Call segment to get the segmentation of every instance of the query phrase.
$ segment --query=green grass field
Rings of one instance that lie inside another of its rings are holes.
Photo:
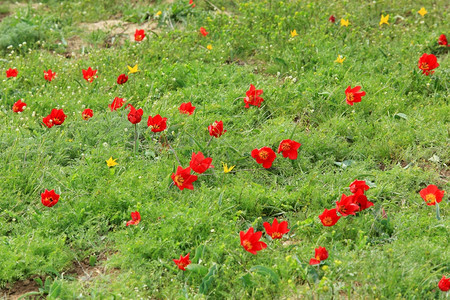
[[[449,167],[450,163],[449,47],[437,44],[440,34],[450,35],[448,1],[355,1],[195,0],[193,9],[188,0],[160,1],[79,0],[75,1],[42,0],[25,2],[0,1],[0,298],[9,299],[167,299],[446,299],[450,292],[442,292],[437,286],[442,276],[450,277]],[[370,188],[365,195],[375,205],[352,216],[343,217],[332,227],[323,226],[318,216],[326,209],[332,209],[355,179],[366,181]],[[263,223],[275,219],[288,221],[290,232],[277,241],[263,235],[267,248],[253,255],[242,248],[239,233],[250,228],[264,232]],[[194,182],[194,190],[178,190],[171,177],[179,165],[188,168],[192,152],[200,151],[212,159],[213,169],[209,169]],[[271,169],[264,169],[250,154],[253,149],[267,146],[276,151],[284,138],[302,143],[295,161],[278,154]],[[135,127],[128,120],[126,105],[114,112],[107,108],[116,96],[144,111],[135,150]],[[432,183],[446,192],[436,216],[436,206],[427,206],[418,192]],[[417,66],[422,53],[435,54],[440,66],[428,77]],[[244,108],[244,97],[251,84],[263,90],[261,107]],[[42,121],[54,108],[63,109],[67,117],[62,125],[47,128]],[[167,117],[167,130],[154,134],[147,126],[148,115]],[[366,95],[352,106],[346,104],[346,87],[361,86]],[[61,197],[56,205],[48,208],[41,203],[41,192],[54,189]],[[317,247],[326,247],[330,256],[318,266],[308,265]],[[210,141],[208,125],[222,119],[226,133]],[[172,260],[189,253],[192,264],[184,272]],[[117,85],[117,77],[137,64],[139,72],[129,75],[128,83]],[[196,108],[193,115],[180,114],[178,107],[189,100]],[[92,84],[83,79],[82,69],[98,69]],[[125,226],[134,210],[141,213],[139,225]],[[19,98],[28,105],[22,113],[14,113],[11,108]],[[132,37],[136,29],[145,29],[146,37],[138,43]],[[58,75],[51,82],[45,81],[43,71],[50,69]],[[86,122],[81,116],[85,107],[93,110],[94,116]],[[18,77],[6,78],[5,71],[17,67]],[[389,14],[389,25],[379,25],[381,16]],[[106,159],[118,159],[115,167],[107,167]],[[221,163],[236,167],[225,174]],[[418,12],[422,6],[429,12],[422,17]],[[351,22],[348,27],[340,25],[341,18]],[[340,54],[346,59],[342,63],[334,62]],[[200,26],[210,33],[206,36],[200,35]],[[337,18],[334,24],[328,20],[331,14]]]

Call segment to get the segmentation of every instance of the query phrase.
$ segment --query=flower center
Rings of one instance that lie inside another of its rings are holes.
[[[350,102],[353,102],[354,100],[354,94],[352,93],[347,93],[346,96],[347,96],[347,100]]]
[[[55,124],[57,124],[61,122],[58,118],[54,118],[53,120]]]
[[[320,262],[321,260],[319,255],[316,255],[315,258],[317,260]]]
[[[259,156],[262,160],[266,160],[268,158],[269,154],[267,151],[261,151],[259,154]]]
[[[433,204],[436,202],[436,196],[433,194],[427,194],[425,198],[427,198],[424,200],[428,203]]]
[[[428,63],[425,63],[425,62],[421,64],[421,69],[426,70],[430,69],[429,68],[429,67]]]
[[[281,238],[282,236],[283,235],[279,232],[273,232],[271,236],[272,236],[272,240],[273,239]]]
[[[85,114],[83,114],[83,118],[84,120],[88,120],[89,119],[89,115]]]
[[[175,183],[179,186],[182,186],[185,180],[184,179],[181,175],[176,175],[174,179]]]
[[[284,143],[281,145],[282,151],[289,151],[291,148],[290,144],[288,143]]]
[[[52,197],[49,197],[45,199],[47,201],[51,203],[52,201],[53,203],[53,201]]]
[[[347,209],[346,210],[346,206],[342,205],[339,205],[339,211],[343,213],[346,213]]]
[[[14,112],[18,112],[19,111],[19,107],[15,105],[13,105],[13,110]]]
[[[326,217],[323,219],[323,223],[326,225],[330,225],[334,222],[333,221],[331,217]]]
[[[250,241],[246,240],[244,240],[243,243],[244,248],[249,251],[250,250],[252,249],[252,245]]]

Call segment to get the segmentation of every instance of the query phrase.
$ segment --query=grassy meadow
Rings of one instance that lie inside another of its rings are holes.
[[[195,299],[446,299],[449,294],[437,288],[440,278],[450,275],[449,168],[450,162],[449,47],[437,44],[440,34],[450,35],[448,1],[394,1],[194,0],[195,8],[187,0],[161,1],[78,0],[74,1],[0,1],[0,299]],[[352,216],[342,217],[336,225],[325,228],[318,217],[326,209],[333,208],[355,179],[366,181],[370,188],[365,195],[375,205]],[[275,219],[288,221],[290,231],[277,241],[263,234],[267,248],[253,255],[242,248],[238,234],[251,228],[264,232],[263,223]],[[180,164],[188,168],[192,152],[200,151],[212,159],[213,168],[198,176],[193,190],[179,190],[170,178]],[[251,150],[267,146],[276,151],[284,138],[302,143],[295,161],[278,154],[271,169],[265,169],[250,156]],[[126,105],[114,112],[108,106],[116,96],[144,111],[135,150],[135,126],[128,121]],[[436,206],[428,206],[418,193],[431,183],[446,191],[436,216]],[[435,54],[440,65],[431,76],[425,76],[417,66],[422,53]],[[263,90],[261,107],[245,107],[243,99],[251,84]],[[41,120],[55,108],[63,109],[67,117],[62,125],[46,128]],[[147,126],[147,117],[159,114],[167,119],[167,130],[154,134]],[[352,106],[346,104],[346,87],[361,86],[366,95]],[[41,203],[41,192],[54,189],[61,197],[56,205],[48,208]],[[318,246],[326,247],[330,256],[317,267],[308,264]],[[222,119],[226,133],[211,139],[207,126]],[[192,263],[184,272],[172,260],[189,253]],[[193,115],[179,114],[179,105],[190,101],[196,108]],[[125,226],[132,212],[139,211],[142,219],[137,226]],[[83,79],[82,68],[99,70],[91,83]],[[22,113],[14,113],[11,108],[19,98],[28,105]],[[145,29],[146,37],[139,43],[133,39],[134,29]],[[50,69],[58,75],[50,83],[44,79],[43,71]],[[7,78],[4,71],[17,67],[18,77]],[[93,109],[93,118],[83,121],[82,110]],[[130,76],[123,86],[116,83],[119,74]],[[379,25],[381,16],[389,14],[389,25]],[[118,159],[115,167],[107,167],[106,159]],[[128,67],[137,65],[139,71],[128,75]],[[222,164],[236,167],[225,174]],[[201,26],[209,33],[206,37],[198,33]],[[418,13],[422,6],[429,12],[423,16]],[[337,18],[335,24],[328,20],[332,14]],[[341,18],[351,22],[341,27]],[[109,21],[110,27],[96,26]],[[346,60],[335,62],[340,54]]]

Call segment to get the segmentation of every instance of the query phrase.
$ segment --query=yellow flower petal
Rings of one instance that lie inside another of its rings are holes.
[[[340,24],[342,26],[346,26],[346,27],[350,24],[348,19],[346,20],[345,20],[342,18],[341,17]]]
[[[133,67],[127,66],[129,70],[128,74],[132,74],[140,71],[139,69],[138,71],[138,66],[137,64]]]
[[[424,7],[422,7],[418,12],[422,17],[426,14],[428,13]]]
[[[299,36],[298,35],[295,29],[291,31],[290,34],[293,39],[295,36]]]
[[[229,169],[227,165],[228,164],[226,164],[222,162],[223,167],[224,169],[224,173],[228,173],[234,169],[235,165],[230,167]]]
[[[111,157],[107,160],[106,161],[108,167],[112,167],[116,165],[117,165],[119,164],[115,161],[118,159],[114,159]]]
[[[343,63],[346,58],[341,55],[337,55],[339,56],[337,58],[334,62],[343,64]]]
[[[206,48],[209,50],[213,50],[211,49],[213,48],[211,44],[208,44]]]
[[[388,21],[389,19],[389,14],[388,14],[385,16],[381,15],[381,17],[379,25],[382,26],[380,25],[385,24],[389,25]]]

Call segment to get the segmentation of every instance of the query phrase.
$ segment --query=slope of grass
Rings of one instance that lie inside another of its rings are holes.
[[[436,286],[441,276],[450,274],[448,195],[440,204],[440,220],[436,219],[434,207],[426,206],[418,191],[432,183],[449,192],[449,89],[448,48],[437,45],[437,38],[449,28],[445,0],[423,3],[429,13],[422,18],[417,12],[421,6],[407,1],[354,1],[341,3],[292,1],[211,1],[220,11],[216,11],[207,1],[190,8],[187,1],[149,3],[145,1],[84,1],[45,1],[37,8],[23,7],[0,23],[0,27],[11,28],[0,33],[0,46],[5,49],[0,64],[0,71],[16,67],[20,73],[15,79],[1,79],[0,100],[0,286],[36,276],[51,278],[54,283],[50,298],[222,298],[382,298],[431,299],[445,296]],[[90,47],[70,59],[58,54],[69,50],[62,41],[80,33],[79,23],[111,18],[140,23],[147,19],[160,24],[160,34],[148,33],[143,42],[125,41],[122,45],[109,48]],[[366,196],[376,205],[354,216],[343,218],[333,227],[324,227],[317,216],[326,208],[331,209],[354,179],[365,180],[372,186]],[[239,233],[251,227],[264,232],[263,223],[276,217],[288,221],[291,232],[280,241],[262,237],[269,247],[253,256],[240,246]],[[183,167],[188,167],[192,152],[202,151],[212,157],[215,168],[199,178],[193,191],[176,189],[170,177],[178,165],[174,150]],[[291,138],[301,143],[298,160],[292,162],[278,154],[272,169],[264,170],[250,157],[250,151],[267,145],[276,151],[281,140]],[[110,112],[108,106],[116,96],[145,111],[143,121],[137,126],[140,135],[138,152],[134,154],[134,128],[127,119],[127,109]],[[73,275],[74,261],[90,260],[91,265],[105,266],[108,271],[84,281]],[[440,66],[432,76],[422,76],[416,65],[421,53],[436,53]],[[251,83],[264,90],[262,107],[244,108],[243,98]],[[146,118],[158,114],[169,119],[164,139],[147,129]],[[67,118],[63,125],[48,129],[40,123],[55,107],[64,109]],[[346,105],[344,89],[360,85],[367,95],[353,106]],[[40,203],[40,192],[53,188],[62,197],[57,205],[49,209]],[[330,256],[320,268],[307,265],[317,246],[327,247]],[[222,120],[227,133],[209,143],[208,124]],[[171,260],[189,252],[194,268],[183,273]],[[137,63],[141,72],[130,74],[129,82],[119,87],[116,77]],[[194,116],[180,115],[178,105],[190,101],[197,107]],[[98,78],[88,84],[83,78],[81,69],[98,69]],[[140,225],[125,227],[132,211],[139,211],[142,217]],[[22,114],[14,114],[10,107],[20,98],[28,105]],[[3,47],[1,41],[18,36],[20,30],[31,40],[16,40]],[[52,69],[58,75],[51,83],[44,81],[43,70]],[[94,117],[86,123],[80,113],[88,107],[94,110]],[[20,27],[51,24],[29,34]],[[390,14],[389,25],[378,26],[380,15]],[[236,166],[233,173],[223,173],[221,162]],[[108,169],[105,161],[112,156],[120,164]],[[350,20],[350,27],[339,27],[340,17]],[[201,25],[210,33],[205,37],[198,34]],[[333,62],[339,54],[346,58],[343,64]],[[328,21],[330,14],[336,15],[336,25]],[[289,32],[295,28],[299,35],[292,38]],[[107,252],[107,260],[94,259]]]

